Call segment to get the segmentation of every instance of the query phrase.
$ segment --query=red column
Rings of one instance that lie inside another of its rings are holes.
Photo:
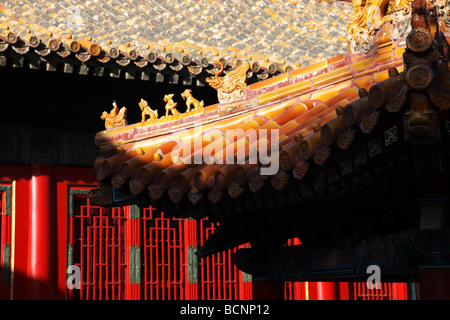
[[[50,270],[51,265],[50,262],[51,245],[50,236],[51,195],[51,166],[47,165],[33,165],[30,183],[30,199],[29,222],[28,262],[27,269],[27,287],[28,299],[50,299],[50,283],[51,279]]]
[[[339,283],[335,282],[309,282],[308,287],[309,287],[310,295],[310,300],[338,300],[339,298]]]
[[[420,300],[450,300],[450,267],[444,267],[428,268],[424,267],[419,269],[420,293]]]
[[[284,282],[277,281],[257,280],[252,280],[252,292],[253,300],[284,300]]]

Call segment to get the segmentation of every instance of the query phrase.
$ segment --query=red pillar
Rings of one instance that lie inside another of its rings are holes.
[[[420,293],[420,300],[450,300],[450,267],[444,267],[428,268],[424,267],[419,269]]]
[[[338,300],[339,298],[339,283],[335,282],[309,282],[308,286],[309,288],[310,296],[310,300]]]
[[[30,193],[29,230],[28,255],[27,275],[28,281],[27,287],[28,299],[40,299],[38,300],[50,299],[50,291],[51,271],[50,256],[51,246],[50,235],[51,195],[51,166],[47,165],[33,165],[30,183]]]
[[[252,290],[253,300],[284,300],[285,295],[284,292],[284,282],[277,281],[257,280],[252,279]]]

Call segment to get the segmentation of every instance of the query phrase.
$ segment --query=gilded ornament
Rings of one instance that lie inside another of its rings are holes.
[[[105,128],[108,129],[110,128],[124,126],[128,124],[127,122],[127,118],[126,117],[127,111],[126,107],[122,107],[119,111],[116,101],[113,101],[113,108],[109,113],[105,111],[103,111],[101,118],[101,119],[105,121]]]
[[[245,93],[247,86],[246,82],[247,76],[247,72],[250,66],[247,62],[244,62],[234,69],[229,72],[223,77],[218,77],[224,72],[224,66],[219,62],[214,62],[220,67],[219,71],[213,70],[214,76],[206,79],[206,82],[212,87],[217,90],[218,94],[218,99],[220,103],[227,103],[242,99],[245,97]]]
[[[186,108],[187,106],[186,112],[190,112],[191,111],[191,107],[193,107],[193,110],[200,110],[204,107],[204,103],[203,100],[200,102],[192,96],[191,92],[193,92],[189,89],[186,89],[181,95],[186,101]]]
[[[169,110],[172,115],[178,115],[180,114],[176,108],[177,107],[177,103],[172,100],[174,94],[169,94],[164,96],[164,102],[166,102],[165,109],[166,109],[166,113],[165,115],[166,117],[169,116]]]
[[[158,110],[154,110],[150,108],[146,100],[141,99],[140,103],[139,101],[139,106],[141,110],[141,122],[144,122],[148,120],[156,120],[158,117]],[[148,118],[148,119],[145,118],[149,117]]]
[[[354,10],[348,26],[347,38],[350,51],[354,52],[360,50],[366,50],[370,49],[374,43],[375,37],[380,32],[390,32],[389,36],[397,38],[408,32],[404,22],[409,19],[411,12],[410,5],[408,0],[369,0],[365,1],[361,0],[352,0]],[[390,28],[383,29],[383,25],[388,23],[392,24],[394,30],[386,31]]]

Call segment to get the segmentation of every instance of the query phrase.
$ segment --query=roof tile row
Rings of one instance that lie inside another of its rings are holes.
[[[393,67],[403,68],[402,58],[394,54],[403,44],[395,43],[364,54],[346,54],[251,85],[247,88],[246,109],[223,115],[219,114],[215,106],[193,117],[187,117],[181,122],[159,119],[151,124],[132,125],[100,132],[96,135],[96,144],[104,151],[104,157],[96,162],[95,167],[99,180],[105,182],[108,175],[112,180],[113,188],[118,189],[128,184],[132,194],[139,195],[147,189],[152,199],[159,199],[166,191],[172,201],[179,202],[185,193],[193,204],[206,197],[216,203],[221,197],[221,192],[227,190],[230,196],[237,197],[243,192],[242,188],[247,185],[251,191],[257,192],[268,179],[274,189],[281,190],[288,179],[291,171],[295,178],[302,179],[308,169],[308,159],[319,165],[325,164],[331,153],[330,147],[335,141],[340,148],[348,148],[354,134],[351,124],[362,121],[373,114],[372,104],[368,104],[367,90],[371,86],[388,78],[388,70]],[[259,146],[273,147],[271,134],[275,128],[278,134],[279,160],[279,172],[272,176],[261,175],[261,168],[271,165],[260,160],[256,151]],[[266,136],[259,136],[258,145],[242,132],[235,137],[237,129],[245,129],[268,130]],[[115,154],[117,147],[127,142],[130,149],[120,154]],[[201,140],[194,130],[195,121],[202,123]],[[389,53],[389,59],[376,59],[378,52]],[[143,149],[140,155],[135,155],[137,146]],[[227,159],[227,147],[233,156]],[[194,143],[200,143],[199,149],[194,149]],[[196,157],[203,161],[197,163],[192,161]],[[349,114],[354,117],[350,125]],[[189,149],[183,149],[182,145],[189,145]],[[372,130],[368,126],[361,130]],[[234,130],[227,134],[227,129]]]
[[[351,4],[338,2],[332,5],[327,2],[305,1],[261,1],[245,3],[238,1],[221,2],[217,1],[141,1],[135,0],[124,2],[115,0],[69,1],[59,1],[5,0],[0,9],[0,21],[9,27],[13,35],[17,35],[25,29],[44,43],[48,44],[48,37],[65,42],[71,50],[77,43],[89,51],[94,57],[100,48],[113,58],[118,50],[132,60],[140,56],[146,58],[150,52],[160,52],[161,57],[168,53],[188,54],[193,60],[205,57],[223,56],[229,59],[245,59],[255,61],[269,61],[292,66],[309,64],[319,59],[335,56],[346,51],[345,37],[347,20],[352,8]],[[328,30],[329,35],[310,31],[314,29]],[[329,14],[315,12],[319,6]],[[70,33],[72,40],[70,44],[65,40]],[[54,43],[50,48],[57,50]],[[85,43],[88,36],[91,40]]]

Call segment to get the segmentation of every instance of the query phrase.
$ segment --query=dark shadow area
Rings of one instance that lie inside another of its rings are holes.
[[[177,109],[181,112],[185,112],[186,106],[181,94],[186,89],[191,89],[193,96],[200,100],[204,100],[205,106],[217,103],[217,95],[215,90],[207,85],[203,87],[178,85],[148,81],[134,80],[86,75],[67,74],[57,70],[51,72],[6,66],[0,69],[0,77],[4,94],[2,100],[2,118],[0,124],[17,125],[50,128],[61,130],[95,133],[104,129],[104,124],[100,117],[103,111],[111,111],[112,103],[116,99],[119,108],[125,106],[128,110],[127,116],[129,124],[140,122],[141,118],[141,111],[138,105],[141,98],[147,101],[152,109],[157,109],[160,116],[165,114],[164,95],[174,93],[174,102],[178,103]]]
[[[56,276],[50,278],[50,283],[45,283],[35,279],[31,279],[19,272],[14,271],[11,278],[11,270],[0,268],[0,300],[4,301],[7,300],[65,300],[65,292],[58,290],[56,282]],[[13,289],[11,293],[11,285]]]

